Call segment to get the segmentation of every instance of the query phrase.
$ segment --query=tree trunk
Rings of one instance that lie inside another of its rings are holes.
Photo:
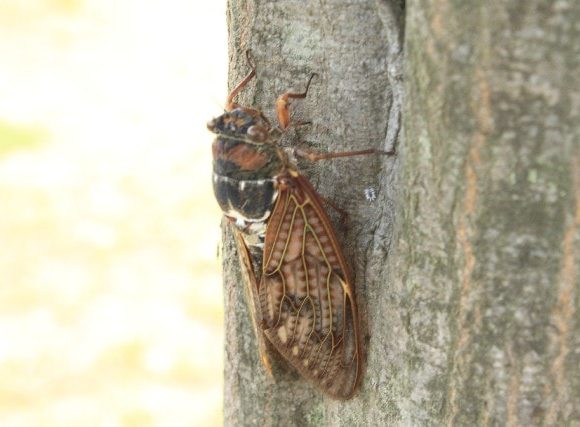
[[[303,90],[311,71],[318,74],[306,99],[293,102],[295,118],[313,123],[286,133],[284,143],[302,145],[318,151],[345,151],[372,147],[387,150],[397,145],[397,157],[376,156],[300,164],[301,169],[323,196],[349,213],[348,226],[336,227],[353,270],[364,331],[367,364],[361,391],[352,399],[342,403],[324,397],[283,363],[276,364],[272,379],[261,366],[247,308],[235,248],[227,230],[224,239],[225,297],[226,301],[225,420],[226,426],[394,425],[580,425],[580,293],[578,289],[580,265],[580,4],[573,0],[522,0],[503,3],[432,0],[384,0],[368,1],[230,0],[228,14],[230,33],[231,86],[249,70],[242,53],[251,47],[257,67],[257,78],[240,97],[240,103],[261,109],[272,120],[274,99],[287,89]],[[373,188],[377,200],[365,199],[365,189]]]

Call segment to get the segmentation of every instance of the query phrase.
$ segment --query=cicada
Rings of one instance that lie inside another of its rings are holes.
[[[347,399],[353,396],[361,380],[363,361],[363,348],[353,279],[330,219],[324,207],[325,202],[278,143],[281,135],[291,125],[289,105],[291,99],[305,98],[314,74],[310,78],[303,94],[288,92],[279,96],[275,105],[279,126],[273,127],[260,110],[238,105],[235,101],[236,96],[256,75],[256,70],[248,55],[251,72],[229,93],[224,114],[208,122],[208,129],[217,135],[213,143],[213,187],[218,202],[227,220],[232,224],[243,269],[248,281],[249,304],[262,351],[265,347],[264,338],[303,376],[333,398]],[[373,149],[343,153],[315,153],[304,150],[295,150],[295,154],[313,160],[373,153],[377,151]]]

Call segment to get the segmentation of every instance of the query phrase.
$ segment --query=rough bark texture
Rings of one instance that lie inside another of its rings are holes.
[[[288,89],[302,90],[311,71],[319,74],[306,100],[294,103],[296,116],[313,124],[287,133],[285,143],[299,143],[324,152],[376,147],[386,150],[398,143],[398,156],[338,160],[301,165],[321,194],[350,213],[347,229],[337,227],[356,275],[356,285],[366,338],[367,367],[361,392],[347,403],[326,399],[282,364],[275,369],[275,379],[267,377],[258,359],[256,342],[245,305],[235,249],[226,231],[224,242],[226,312],[225,425],[282,425],[580,425],[580,88],[580,5],[574,0],[549,1],[523,0],[501,4],[441,0],[379,1],[229,0],[231,85],[248,71],[242,52],[251,47],[259,76],[239,100],[259,108],[272,118],[274,99]],[[373,203],[364,198],[364,188],[373,187],[378,197]],[[400,132],[402,110],[405,133]]]

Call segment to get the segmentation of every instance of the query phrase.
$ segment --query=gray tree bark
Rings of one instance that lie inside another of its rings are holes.
[[[229,0],[230,85],[235,84],[248,70],[243,53],[251,47],[258,70],[257,80],[239,97],[242,104],[257,107],[272,119],[274,98],[288,89],[303,90],[310,72],[318,72],[307,99],[294,102],[296,116],[313,124],[290,131],[284,141],[322,151],[342,151],[373,147],[387,150],[397,144],[397,157],[379,156],[299,164],[322,195],[350,213],[347,227],[336,227],[356,276],[356,289],[366,340],[367,366],[361,391],[350,401],[338,402],[324,397],[282,363],[276,365],[274,379],[267,376],[258,358],[256,341],[244,299],[237,257],[229,232],[224,235],[224,265],[226,322],[225,395],[224,419],[227,426],[387,425],[580,425],[580,3],[574,0],[517,0],[502,3],[435,0],[384,0],[368,1]],[[364,197],[365,188],[373,188],[377,197],[373,202]]]

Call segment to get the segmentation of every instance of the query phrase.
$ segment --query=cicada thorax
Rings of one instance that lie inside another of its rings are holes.
[[[241,108],[237,108],[214,119],[208,126],[217,136],[213,143],[213,185],[217,200],[225,216],[242,232],[248,245],[253,246],[262,246],[267,222],[270,216],[278,196],[278,177],[284,170],[286,161],[283,153],[269,138],[267,126],[260,117]]]

